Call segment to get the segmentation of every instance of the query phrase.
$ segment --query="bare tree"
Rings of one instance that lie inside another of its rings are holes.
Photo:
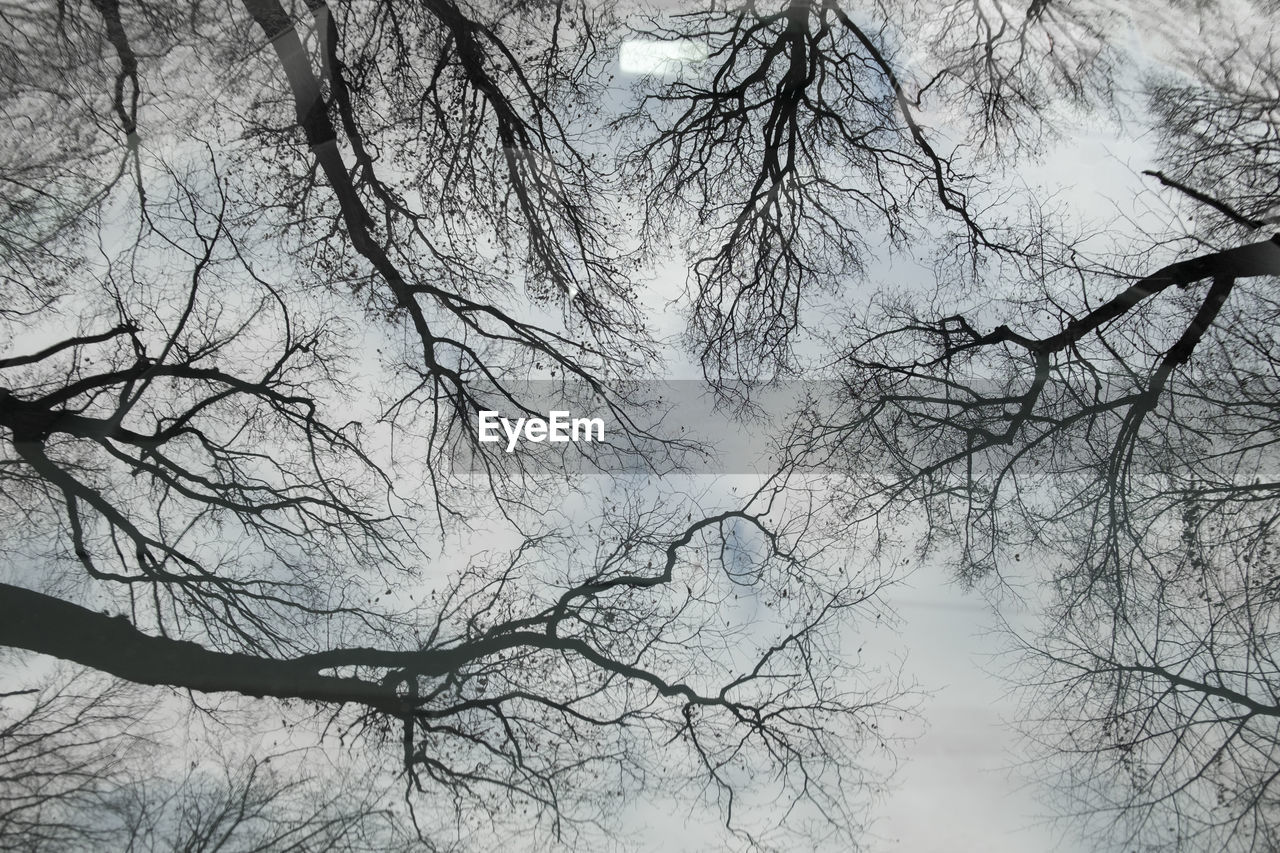
[[[65,678],[42,689],[34,688],[4,693],[0,726],[0,848],[8,850],[41,850],[87,848],[102,844],[110,833],[102,827],[100,809],[103,799],[128,781],[128,768],[120,757],[137,748],[146,736],[127,690],[118,685],[91,693],[80,692]]]
[[[57,183],[58,159],[22,158],[31,197],[6,225],[30,238],[6,255],[7,274],[24,282],[4,320],[12,349],[0,362],[0,494],[8,524],[0,596],[0,644],[62,658],[137,683],[306,703],[373,743],[391,737],[415,803],[450,814],[456,834],[474,818],[563,836],[615,821],[622,797],[650,789],[696,790],[747,843],[778,844],[773,824],[817,840],[855,839],[863,805],[880,783],[862,746],[885,744],[876,720],[898,707],[900,688],[852,669],[839,644],[842,623],[876,615],[881,576],[853,570],[817,533],[816,503],[780,476],[731,508],[702,512],[687,502],[617,507],[586,530],[517,537],[511,554],[470,561],[450,547],[431,559],[445,521],[463,514],[443,492],[451,452],[475,440],[471,418],[491,400],[523,407],[511,381],[545,365],[600,393],[628,428],[611,381],[650,357],[607,217],[607,183],[577,144],[569,109],[594,91],[588,77],[600,22],[582,5],[283,6],[270,0],[175,8],[103,1],[81,8],[50,4],[43,29],[24,16],[11,70],[22,97],[77,106],[52,115],[95,141],[74,151],[74,172],[107,180]],[[551,502],[525,482],[489,514],[528,515]],[[50,86],[42,50],[91,59],[86,71]],[[208,802],[270,804],[237,782]],[[25,211],[47,205],[58,226],[34,236]],[[749,560],[725,545],[734,530],[758,538]],[[223,806],[192,805],[206,834]],[[496,272],[516,245],[516,284]],[[774,813],[749,808],[753,796],[791,805]],[[732,607],[747,598],[772,615]],[[167,817],[152,834],[169,844]]]
[[[642,33],[664,39],[683,39],[707,46],[708,59],[668,82],[654,81],[622,125],[641,142],[630,156],[630,172],[638,177],[645,193],[646,221],[655,238],[674,223],[691,237],[693,307],[689,335],[709,378],[765,378],[792,365],[792,344],[814,299],[864,269],[873,246],[882,241],[905,243],[916,216],[933,205],[957,215],[976,237],[984,239],[962,188],[967,177],[933,147],[901,80],[891,36],[883,26],[861,24],[842,3],[797,1],[778,5],[727,5],[656,20]]]
[[[1272,510],[1256,500],[1247,507],[1206,490],[1181,506],[1183,537],[1168,536],[1169,519],[1159,528],[1167,539],[1151,535],[1136,544],[1143,552],[1113,584],[1115,597],[1080,594],[1061,607],[1051,633],[1026,645],[1043,674],[1033,681],[1031,736],[1050,760],[1045,775],[1070,812],[1089,815],[1078,824],[1127,849],[1268,850],[1276,846],[1280,744],[1277,662],[1275,536]]]
[[[397,811],[377,802],[376,791],[364,790],[352,780],[328,778],[324,773],[310,779],[295,770],[275,770],[275,765],[289,762],[288,756],[247,759],[238,765],[222,766],[215,773],[205,768],[193,769],[177,781],[162,779],[140,779],[106,797],[95,815],[99,821],[109,815],[115,824],[109,841],[123,849],[146,851],[189,850],[232,851],[341,851],[349,853],[422,849],[423,845],[398,818]]]
[[[1235,30],[1217,38],[1213,54],[1151,78],[1147,95],[1161,135],[1161,158],[1166,171],[1152,170],[1149,174],[1185,195],[1188,210],[1201,232],[1222,237],[1225,232],[1265,228],[1276,223],[1275,201],[1280,195],[1280,142],[1277,137],[1273,95],[1280,78],[1272,42],[1267,36]]]
[[[709,59],[673,81],[647,81],[637,106],[613,126],[636,135],[622,177],[643,204],[642,244],[678,232],[693,255],[691,342],[713,380],[787,371],[810,309],[872,268],[878,244],[903,248],[941,222],[936,248],[989,286],[975,295],[943,287],[930,306],[899,293],[853,323],[837,357],[849,394],[802,424],[787,468],[729,507],[638,497],[556,530],[551,490],[470,428],[482,408],[536,414],[518,379],[553,376],[599,396],[636,453],[652,438],[627,413],[621,381],[657,364],[630,279],[641,251],[624,229],[628,211],[592,128],[614,13],[579,2],[364,4],[258,0],[182,6],[98,0],[86,6],[8,7],[4,102],[58,142],[24,149],[25,127],[7,128],[0,248],[11,299],[0,310],[11,349],[0,361],[0,496],[8,519],[0,593],[0,644],[59,657],[137,683],[299,702],[369,746],[392,744],[415,807],[453,817],[452,837],[418,828],[433,844],[534,826],[544,838],[581,839],[616,820],[619,803],[638,790],[694,792],[746,846],[855,843],[885,716],[899,710],[901,687],[853,667],[840,639],[850,620],[881,617],[877,563],[855,564],[838,538],[850,525],[924,513],[930,542],[957,540],[961,576],[978,582],[1033,554],[1053,554],[1054,642],[1030,644],[1048,665],[1046,684],[1086,703],[1058,745],[1086,753],[1133,833],[1171,809],[1182,843],[1270,844],[1275,774],[1269,448],[1275,387],[1271,341],[1280,245],[1267,237],[1273,148],[1266,73],[1242,82],[1231,61],[1150,89],[1166,158],[1151,172],[1167,192],[1227,224],[1147,237],[1104,255],[1060,234],[1044,206],[994,209],[978,165],[998,166],[1053,128],[1053,105],[1108,102],[1125,17],[1109,4],[963,2],[863,9],[833,0],[728,6],[650,20],[647,35],[705,42]],[[248,838],[284,845],[340,804],[283,818],[273,841],[254,828],[294,795],[257,768],[138,813],[136,839],[225,838],[231,812]],[[472,558],[445,535],[489,504],[517,530],[512,544]],[[852,482],[830,509],[797,469],[835,459]],[[477,494],[453,463],[469,447],[487,475]],[[1207,785],[1223,798],[1218,812],[1191,806]]]
[[[282,754],[239,761],[227,758],[162,761],[165,746],[174,746],[149,701],[155,695],[118,681],[104,686],[80,673],[59,675],[44,686],[5,695],[4,726],[0,733],[0,849],[29,851],[122,850],[219,850],[362,851],[411,849],[411,836],[392,818],[393,810],[377,803],[376,788],[356,786],[328,771],[318,773],[297,755]]]
[[[837,461],[853,481],[843,496],[850,520],[887,525],[891,520],[923,517],[928,525],[920,547],[953,554],[960,577],[975,586],[1029,574],[1049,592],[1030,595],[1051,602],[1043,635],[1019,638],[1035,672],[1031,736],[1043,745],[1071,806],[1101,819],[1092,827],[1127,848],[1268,850],[1275,846],[1277,750],[1274,517],[1275,281],[1280,272],[1280,238],[1265,234],[1271,117],[1251,112],[1235,83],[1215,90],[1214,80],[1238,79],[1225,71],[1183,92],[1206,110],[1196,115],[1172,109],[1171,90],[1156,89],[1157,113],[1177,176],[1152,168],[1171,201],[1193,205],[1197,221],[1185,232],[1122,234],[1110,256],[1091,250],[1085,237],[1064,238],[1044,207],[1033,208],[1027,221],[1044,224],[1035,253],[991,269],[1008,275],[997,303],[982,294],[968,311],[958,291],[941,289],[929,302],[893,295],[851,330],[845,396],[831,413],[813,415],[796,447],[813,463]],[[1197,168],[1207,185],[1192,184]]]
[[[881,14],[892,14],[912,57],[913,101],[941,108],[976,150],[994,159],[1032,150],[1061,134],[1071,114],[1115,106],[1115,78],[1134,63],[1125,39],[1135,25],[1148,31],[1166,29],[1163,19],[1183,11],[1177,4],[1116,3],[1104,0],[1068,4],[1045,0],[1012,3],[987,0],[944,0],[903,5],[900,10],[885,9]]]
[[[1016,258],[1035,251],[1020,223],[1005,214],[1008,196],[992,192],[981,165],[996,167],[1057,132],[1065,103],[1077,109],[1110,104],[1116,64],[1124,65],[1125,53],[1113,45],[1140,11],[1106,3],[925,2],[898,4],[794,1],[712,4],[711,8],[654,18],[638,32],[649,37],[684,40],[706,48],[706,60],[686,63],[680,73],[646,81],[641,99],[620,125],[636,141],[626,161],[644,196],[648,234],[653,241],[677,229],[690,257],[691,316],[687,334],[710,379],[765,378],[795,369],[793,344],[817,324],[834,295],[885,258],[881,246],[908,252],[923,240],[929,226],[955,231],[952,238],[973,265],[986,253]]]
[[[503,381],[528,366],[582,382],[603,394],[614,371],[635,369],[653,354],[633,301],[627,260],[609,222],[609,189],[595,157],[579,150],[573,139],[584,131],[583,105],[600,91],[591,78],[605,22],[584,3],[486,9],[441,2],[396,12],[342,3],[337,14],[323,3],[309,3],[301,21],[277,2],[253,0],[242,7],[274,49],[268,92],[286,80],[297,127],[286,138],[267,130],[293,160],[286,184],[275,186],[292,221],[317,243],[327,234],[346,232],[335,267],[349,262],[353,252],[370,271],[352,273],[351,288],[363,291],[374,311],[405,319],[415,339],[402,368],[419,379],[401,398],[393,412],[445,409],[442,421],[428,420],[428,433],[434,437],[485,408],[474,389],[483,383],[498,386],[497,400],[522,408]],[[551,328],[523,315],[511,278],[522,278],[533,304],[560,310],[564,324]],[[379,170],[386,151],[397,154],[397,169],[412,163],[406,175],[383,179]],[[308,188],[321,174],[331,196],[314,201]],[[304,41],[303,21],[316,31],[314,51]],[[350,147],[354,163],[347,165],[342,148]],[[454,441],[469,434],[454,428]]]
[[[385,626],[370,637],[386,645],[334,646],[289,657],[219,651],[184,640],[142,633],[133,624],[45,594],[5,584],[1,641],[10,646],[52,654],[137,682],[356,706],[363,721],[347,719],[373,734],[399,725],[403,761],[417,789],[447,797],[459,808],[485,808],[498,823],[523,810],[555,834],[606,823],[618,797],[657,778],[677,790],[692,784],[719,805],[730,828],[764,844],[770,836],[760,825],[774,820],[737,804],[763,795],[757,773],[777,780],[768,797],[787,797],[790,814],[819,834],[848,838],[875,780],[861,750],[886,741],[877,731],[882,715],[902,711],[902,699],[850,669],[834,632],[848,615],[871,612],[880,581],[833,564],[824,573],[794,538],[810,524],[810,509],[790,519],[791,531],[767,524],[777,493],[760,493],[749,507],[688,522],[644,514],[623,525],[625,514],[609,515],[596,553],[582,553],[580,536],[530,541],[506,561],[476,564],[408,620],[414,631]],[[731,531],[756,537],[759,547],[747,555],[725,547]],[[279,633],[293,626],[278,619],[271,626]]]

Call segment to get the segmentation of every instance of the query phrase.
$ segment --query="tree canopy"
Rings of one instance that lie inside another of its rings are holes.
[[[858,633],[894,619],[886,597],[908,559],[947,560],[969,594],[989,597],[996,621],[1018,596],[1042,617],[1034,633],[1011,628],[1027,730],[1060,806],[1101,843],[1157,849],[1271,849],[1280,843],[1274,439],[1280,258],[1274,3],[936,0],[894,4],[804,0],[661,9],[589,0],[27,2],[0,3],[4,115],[0,213],[0,507],[0,637],[11,672],[38,670],[47,655],[125,682],[162,688],[217,720],[228,693],[319,743],[331,730],[403,788],[406,813],[389,816],[356,791],[315,802],[305,766],[270,771],[256,758],[148,788],[110,764],[108,746],[129,737],[126,688],[45,687],[0,735],[0,797],[40,850],[99,843],[85,814],[110,807],[134,820],[98,828],[157,848],[199,837],[311,849],[484,849],[519,835],[532,847],[628,843],[624,803],[680,797],[715,814],[715,846],[853,849],[887,788],[916,698],[909,673],[862,657]],[[711,483],[688,465],[716,451],[661,414],[656,382],[687,360],[713,398],[779,441],[769,472]],[[480,412],[536,417],[565,393],[609,420],[609,441],[534,454],[479,440]],[[1124,186],[1106,188],[1113,209],[1034,186],[1028,174],[1088,186],[1057,163],[1094,127],[1135,145]],[[751,404],[760,386],[808,380],[805,406],[772,421]],[[617,65],[624,46],[686,46],[642,75]],[[21,768],[54,758],[53,786],[36,792]]]

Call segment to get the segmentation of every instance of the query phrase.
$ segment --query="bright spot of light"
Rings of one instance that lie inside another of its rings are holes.
[[[710,52],[705,44],[683,39],[662,41],[634,39],[623,42],[620,53],[620,68],[623,73],[669,76],[679,74],[686,65],[705,62]]]

